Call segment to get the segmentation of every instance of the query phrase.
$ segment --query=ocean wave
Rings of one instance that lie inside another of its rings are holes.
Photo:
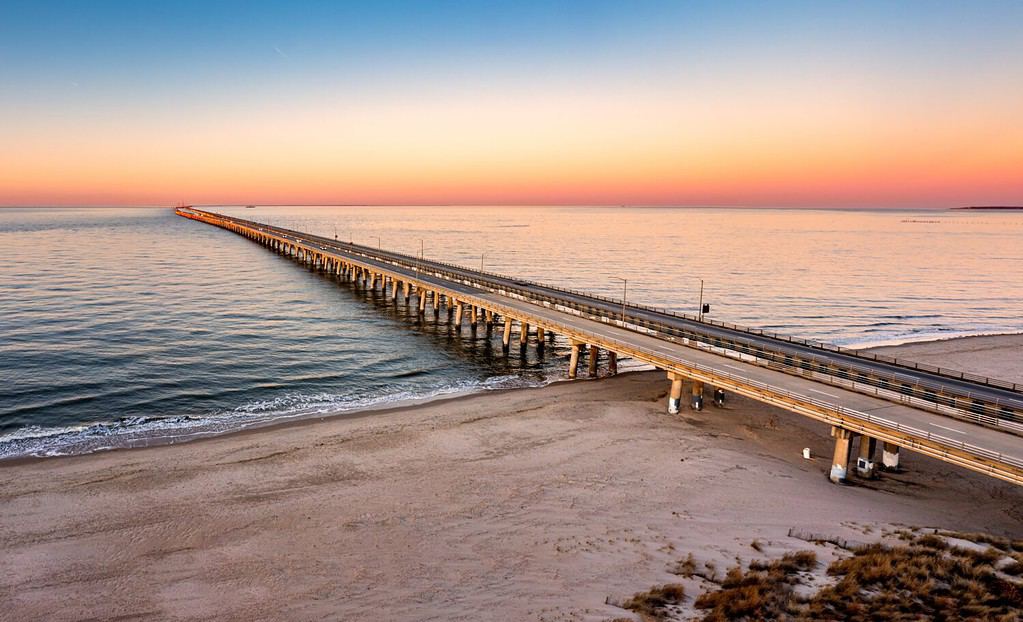
[[[900,332],[882,332],[872,335],[861,335],[845,340],[836,340],[835,344],[843,347],[859,349],[893,346],[932,341],[940,341],[959,338],[1019,334],[1023,334],[1023,331],[1012,329],[980,329],[968,330],[940,327]]]
[[[80,455],[106,450],[172,444],[294,420],[322,417],[421,402],[441,397],[503,389],[542,386],[550,382],[551,378],[539,376],[507,375],[478,380],[465,380],[449,383],[427,390],[408,389],[373,395],[345,395],[329,393],[291,393],[274,399],[252,401],[231,409],[203,415],[128,417],[106,422],[56,427],[27,426],[0,436],[0,459]]]

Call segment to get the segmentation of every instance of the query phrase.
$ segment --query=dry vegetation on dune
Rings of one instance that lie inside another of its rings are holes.
[[[852,548],[824,569],[812,551],[792,552],[774,561],[753,561],[745,568],[733,566],[719,583],[687,604],[679,588],[679,598],[665,602],[661,596],[666,586],[638,594],[621,605],[649,621],[696,619],[711,622],[742,620],[846,620],[866,622],[935,620],[950,621],[985,620],[1008,622],[1023,621],[1023,541],[987,535],[940,532],[922,535],[901,531],[895,544],[876,543]],[[691,556],[679,564],[677,569],[687,571],[683,576],[698,576]],[[812,574],[826,571],[815,592],[805,588]],[[682,605],[691,605],[688,616]]]

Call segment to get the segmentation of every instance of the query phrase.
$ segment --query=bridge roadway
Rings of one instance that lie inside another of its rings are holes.
[[[675,342],[548,305],[541,305],[434,274],[426,263],[421,270],[381,258],[371,257],[289,231],[278,230],[262,225],[242,225],[234,219],[196,210],[179,210],[179,214],[232,230],[307,261],[318,261],[333,271],[379,275],[395,289],[405,284],[418,292],[422,311],[426,295],[441,295],[458,305],[459,328],[463,304],[501,315],[505,323],[505,345],[513,319],[528,333],[530,326],[563,335],[573,343],[573,366],[577,360],[580,345],[588,343],[592,354],[597,348],[646,362],[666,371],[672,382],[673,398],[685,377],[701,395],[704,383],[792,411],[832,425],[836,446],[831,475],[834,480],[845,480],[852,440],[860,436],[860,454],[865,473],[873,474],[874,442],[884,443],[885,462],[893,455],[896,467],[900,447],[1018,484],[1023,484],[1023,453],[1020,438],[1004,431],[950,418],[903,403],[899,403],[836,386],[823,385],[812,377],[799,376],[751,363],[748,355],[709,346],[692,347],[686,340]]]
[[[759,365],[782,363],[776,369],[803,376],[810,370],[817,371],[814,379],[903,403],[910,402],[915,406],[950,416],[1023,434],[1023,385],[852,350],[844,350],[835,346],[770,334],[747,328],[702,320],[636,305],[627,305],[625,324],[634,330],[653,332],[669,340],[688,339],[689,345],[712,343],[734,351],[754,355]],[[520,296],[537,303],[552,303],[620,324],[623,302],[605,299],[581,292],[570,291],[539,283],[525,282],[501,275],[480,272],[457,266],[269,226],[240,219],[232,219],[266,231],[271,229],[291,240],[312,243],[321,249],[333,248],[406,266],[421,266],[447,278],[475,285],[488,291]]]

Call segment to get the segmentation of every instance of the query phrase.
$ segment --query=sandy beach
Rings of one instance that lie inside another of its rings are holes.
[[[734,396],[724,408],[668,416],[664,402],[668,385],[660,372],[639,372],[606,379],[470,396],[359,416],[344,416],[171,446],[0,465],[0,618],[7,620],[160,619],[185,620],[605,620],[629,614],[611,604],[652,585],[679,579],[669,571],[686,554],[724,567],[762,554],[750,546],[755,540],[768,552],[795,550],[807,544],[789,530],[866,541],[894,526],[922,526],[1023,536],[1023,492],[1020,488],[905,452],[905,472],[850,486],[835,486],[826,479],[831,447],[827,426]],[[886,348],[882,352],[1011,380],[1021,378],[1022,336],[972,338]],[[813,460],[802,459],[802,447],[811,448]]]

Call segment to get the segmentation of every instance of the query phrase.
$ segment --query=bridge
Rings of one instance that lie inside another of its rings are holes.
[[[397,304],[416,304],[418,312],[440,314],[442,307],[455,328],[500,327],[504,350],[511,348],[514,327],[519,347],[527,347],[531,337],[539,348],[559,333],[571,346],[568,376],[575,379],[584,358],[589,376],[596,377],[602,358],[609,374],[617,373],[618,359],[626,356],[664,371],[670,384],[667,412],[677,414],[687,392],[691,409],[702,410],[706,392],[721,406],[728,391],[829,424],[836,444],[829,476],[835,482],[847,481],[855,446],[855,473],[860,477],[875,477],[879,471],[899,469],[900,449],[915,452],[1023,486],[1023,385],[795,338],[620,301],[319,236],[189,207],[178,207],[177,215],[226,229],[319,270],[385,293]]]

